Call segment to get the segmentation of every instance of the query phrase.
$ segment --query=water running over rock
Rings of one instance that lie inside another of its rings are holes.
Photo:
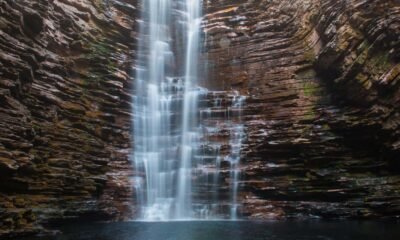
[[[142,3],[142,20],[140,24],[140,33],[138,55],[137,59],[139,66],[136,73],[135,94],[133,106],[134,142],[133,158],[136,173],[134,182],[140,213],[139,219],[153,221],[229,218],[237,219],[237,192],[239,180],[239,166],[241,142],[243,137],[243,126],[240,122],[241,110],[244,98],[236,92],[212,92],[199,86],[199,59],[201,28],[201,10],[202,2],[197,0],[147,0]],[[213,141],[211,134],[220,139]],[[220,152],[223,145],[226,152]],[[227,163],[228,168],[224,167],[222,163]]]

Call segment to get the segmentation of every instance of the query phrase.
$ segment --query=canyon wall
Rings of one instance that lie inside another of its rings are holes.
[[[223,89],[236,89],[248,96],[245,112],[247,139],[242,150],[242,173],[241,194],[243,215],[252,219],[271,219],[293,217],[324,217],[331,218],[350,217],[359,218],[393,216],[400,214],[399,156],[400,150],[399,106],[400,94],[399,87],[400,5],[398,1],[364,1],[359,0],[343,1],[330,0],[290,1],[273,0],[251,1],[217,1],[210,0],[205,3],[207,11],[205,29],[207,38],[205,55],[208,60],[209,78],[216,87]]]
[[[130,76],[133,64],[136,35],[135,31],[136,1],[68,0],[0,0],[0,182],[0,235],[9,233],[18,234],[42,231],[40,224],[50,219],[68,219],[78,217],[101,219],[120,219],[129,215],[131,196],[128,177],[130,170],[128,155],[130,148],[130,91],[132,80]]]
[[[237,90],[247,97],[244,113],[247,137],[242,148],[241,214],[252,219],[264,219],[294,217],[353,217],[358,218],[400,215],[400,124],[399,93],[400,3],[394,0],[204,0],[205,43],[202,56],[207,60],[207,85],[214,89]],[[124,220],[135,211],[129,179],[131,172],[128,158],[130,149],[132,71],[134,67],[138,2],[134,0],[0,0],[0,235],[43,232],[42,223],[61,219],[84,218]]]

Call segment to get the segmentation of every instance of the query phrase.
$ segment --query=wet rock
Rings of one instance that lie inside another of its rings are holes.
[[[249,95],[244,108],[247,138],[242,149],[242,214],[253,219],[300,217],[362,217],[394,216],[398,214],[396,200],[378,201],[376,208],[364,200],[388,194],[394,199],[398,199],[398,165],[396,160],[400,154],[397,143],[399,138],[398,114],[399,84],[387,84],[397,79],[398,60],[393,54],[399,46],[395,43],[394,51],[390,42],[400,35],[397,30],[399,5],[393,1],[349,1],[317,0],[313,1],[245,1],[232,3],[227,1],[207,1],[206,6],[205,30],[207,34],[205,51],[208,62],[210,88],[234,89]],[[244,71],[247,75],[242,82]]]
[[[345,0],[270,0],[250,1],[209,0],[204,2],[205,16],[203,26],[206,34],[203,59],[207,59],[207,87],[213,90],[236,91],[248,96],[243,112],[247,139],[242,144],[240,207],[242,216],[254,219],[308,218],[313,217],[338,218],[344,217],[361,218],[396,216],[400,214],[399,111],[399,1]],[[131,135],[131,76],[137,36],[136,22],[140,5],[131,0],[89,1],[56,0],[52,1],[34,1],[23,0],[0,2],[0,236],[13,236],[45,232],[39,223],[78,217],[124,220],[136,212],[131,185],[132,171],[129,160]],[[217,141],[225,141],[228,131],[218,131],[212,137]],[[229,144],[222,144],[221,150],[224,155],[230,151]],[[226,171],[222,176],[230,183]],[[216,117],[223,114],[215,110]]]
[[[2,1],[0,5],[0,129],[0,236],[14,236],[46,232],[39,224],[55,220],[88,215],[97,215],[104,219],[123,219],[130,215],[129,210],[132,195],[129,178],[131,168],[128,158],[128,152],[119,153],[130,147],[130,106],[127,102],[130,98],[130,65],[124,62],[131,62],[134,39],[125,33],[127,28],[134,29],[135,13],[128,13],[129,8],[119,9],[112,4],[105,6],[102,1],[71,1],[67,0],[53,1]],[[117,1],[121,4],[131,4],[131,1]],[[116,181],[118,185],[118,190],[113,189]],[[109,81],[116,82],[110,87]],[[108,12],[114,12],[113,18]],[[111,76],[125,76],[117,78]]]

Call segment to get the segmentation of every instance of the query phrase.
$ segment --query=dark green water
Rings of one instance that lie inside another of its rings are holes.
[[[226,222],[218,221],[202,222],[181,222],[159,223],[128,222],[120,223],[70,224],[62,227],[63,234],[56,237],[38,238],[29,238],[33,239],[80,240],[369,240],[400,240],[400,222],[390,221],[381,222],[371,221],[364,222],[350,221],[307,221],[263,222]]]

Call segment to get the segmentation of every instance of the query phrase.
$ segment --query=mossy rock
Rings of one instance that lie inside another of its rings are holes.
[[[308,97],[315,96],[316,96],[319,89],[317,84],[311,81],[308,81],[304,83],[303,87],[304,95]]]

